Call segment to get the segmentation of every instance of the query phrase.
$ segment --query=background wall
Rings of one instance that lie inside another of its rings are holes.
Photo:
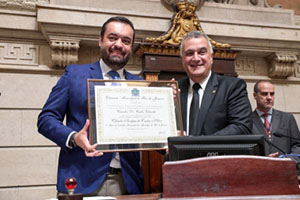
[[[36,126],[37,117],[51,90],[63,72],[65,68],[53,64],[56,57],[64,54],[70,55],[69,59],[78,58],[78,63],[90,63],[99,59],[98,37],[101,26],[105,20],[111,16],[120,15],[126,16],[132,20],[137,30],[135,48],[145,37],[150,36],[156,37],[168,30],[173,13],[172,9],[163,6],[159,0],[121,0],[117,1],[103,0],[26,0],[14,1],[2,0],[0,4],[0,126],[1,133],[0,148],[0,200],[38,200],[56,197],[56,174],[59,149],[55,144],[38,134]],[[299,7],[300,1],[268,0],[269,5],[281,4],[287,9],[240,4],[222,4],[211,1],[207,2],[197,13],[200,19],[203,30],[216,41],[230,43],[233,49],[241,51],[236,61],[236,70],[239,76],[247,81],[250,101],[254,109],[255,105],[252,95],[253,84],[258,80],[265,79],[274,81],[276,87],[275,108],[294,114],[300,126],[300,106],[298,102],[300,98],[300,36]],[[288,62],[277,63],[278,69],[283,69],[281,74],[289,70],[293,71],[287,76],[270,77],[270,69],[275,66],[271,63],[276,59],[269,59],[272,54],[275,58],[292,61]],[[127,69],[136,74],[142,74],[142,59],[134,55],[128,64]],[[55,41],[62,49],[66,49],[66,43],[73,45],[75,51],[69,52],[65,50],[59,52],[54,46]],[[71,61],[60,58],[55,62],[66,62]],[[277,57],[275,53],[285,54]],[[284,67],[291,64],[290,68]],[[235,2],[247,2],[241,0]]]

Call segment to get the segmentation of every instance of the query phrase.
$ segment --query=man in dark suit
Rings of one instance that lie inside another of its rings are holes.
[[[111,75],[111,71],[119,76],[120,79],[138,80],[142,79],[128,72],[124,68],[129,59],[134,39],[134,29],[133,25],[127,18],[121,17],[112,17],[103,24],[99,41],[101,52],[101,59],[93,64],[75,65],[69,65],[60,79],[52,91],[38,118],[38,131],[43,135],[54,142],[61,148],[59,158],[57,185],[58,193],[67,193],[66,189],[64,185],[65,180],[69,177],[75,177],[77,180],[77,186],[74,193],[81,193],[86,196],[91,195],[110,195],[133,194],[143,193],[143,176],[140,164],[140,152],[104,153],[96,150],[96,145],[91,145],[88,140],[87,134],[89,126],[88,114],[87,83],[87,79],[114,79]],[[66,125],[63,124],[64,117],[66,117]]]
[[[183,66],[188,76],[179,81],[181,104],[184,129],[188,135],[198,136],[203,135],[232,135],[251,134],[252,125],[251,112],[251,106],[248,98],[245,81],[234,77],[221,76],[214,73],[211,71],[213,60],[213,49],[208,37],[202,32],[194,31],[187,34],[181,43],[181,55]]]
[[[253,126],[252,133],[257,134],[264,135],[267,140],[265,147],[266,155],[273,157],[277,157],[284,154],[290,154],[290,156],[287,156],[298,162],[300,161],[296,154],[300,154],[300,135],[298,127],[294,117],[291,114],[280,111],[273,108],[275,91],[274,86],[270,81],[258,81],[254,87],[254,91],[253,95],[257,105],[256,109],[252,113],[253,122]],[[282,137],[278,137],[277,134],[282,134]]]

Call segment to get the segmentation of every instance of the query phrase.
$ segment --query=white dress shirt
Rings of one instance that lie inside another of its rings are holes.
[[[189,135],[189,120],[190,108],[193,96],[193,86],[195,82],[190,79],[188,80],[190,80],[190,84],[188,90],[187,108],[187,135]],[[198,91],[199,95],[199,108],[201,108],[201,104],[203,97],[204,92],[209,79],[211,75],[211,70],[208,76],[203,82],[199,83],[201,87]]]

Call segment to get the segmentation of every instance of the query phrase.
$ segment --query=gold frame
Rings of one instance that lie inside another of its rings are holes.
[[[183,134],[183,128],[179,94],[178,89],[178,83],[175,81],[163,81],[119,80],[109,80],[87,79],[88,106],[88,111],[90,123],[89,132],[89,139],[91,144],[98,144],[96,149],[104,152],[156,150],[167,149],[167,137],[173,136],[177,136],[178,132]],[[127,109],[129,101],[129,108],[135,108],[137,102],[141,109],[148,109],[149,105],[155,108],[152,114],[148,112],[146,116],[155,117],[161,124],[154,123],[151,120],[147,121],[141,118],[146,114],[140,115],[136,112],[134,116],[127,114]],[[121,116],[115,115],[112,121],[111,116],[118,111],[121,106],[125,111]],[[123,119],[129,119],[133,117],[139,120],[130,120],[130,123],[125,123]],[[107,97],[119,98],[117,102]],[[125,131],[125,134],[119,135],[120,130]],[[152,100],[157,101],[156,105],[152,105]],[[125,100],[120,101],[123,96],[127,96]],[[164,121],[165,113],[167,113],[166,121]],[[174,99],[174,89],[176,92],[176,96]],[[110,85],[116,85],[119,87],[113,87]],[[160,100],[164,104],[159,104]],[[129,126],[137,127],[136,128],[128,127]],[[152,135],[152,130],[155,133]],[[144,136],[139,135],[144,133]],[[133,97],[134,102],[131,101]],[[148,99],[152,99],[150,102]],[[168,105],[166,108],[164,105]]]

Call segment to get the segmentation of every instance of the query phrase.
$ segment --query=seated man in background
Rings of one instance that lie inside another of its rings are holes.
[[[213,49],[208,37],[205,33],[198,31],[194,31],[188,33],[182,41],[181,43],[180,50],[183,67],[188,76],[180,80],[179,81],[179,87],[181,91],[180,96],[181,106],[182,110],[183,126],[188,135],[192,136],[209,135],[236,135],[251,134],[252,125],[251,110],[251,106],[248,97],[245,81],[235,77],[223,76],[215,74],[212,70],[213,56]]]
[[[257,105],[256,109],[252,113],[253,122],[253,126],[252,133],[264,135],[267,141],[265,144],[265,151],[266,155],[273,157],[278,157],[279,155],[288,154],[286,157],[289,157],[294,160],[298,163],[300,162],[298,155],[300,154],[300,135],[299,130],[297,124],[293,115],[288,113],[277,110],[273,108],[275,91],[274,86],[270,81],[266,81],[262,80],[257,82],[254,87],[254,91],[253,95]]]

